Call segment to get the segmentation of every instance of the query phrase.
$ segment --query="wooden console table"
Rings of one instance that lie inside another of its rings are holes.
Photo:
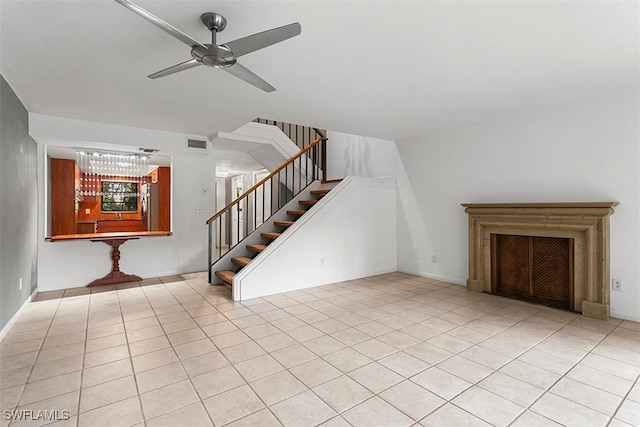
[[[139,276],[125,273],[119,270],[120,251],[119,247],[127,241],[138,239],[141,237],[151,237],[170,236],[172,232],[152,231],[147,232],[124,232],[75,234],[54,236],[45,239],[52,242],[78,240],[89,240],[92,242],[103,242],[107,244],[111,247],[111,254],[112,268],[110,273],[103,277],[95,280],[87,285],[89,287],[110,284],[129,282],[143,280]]]

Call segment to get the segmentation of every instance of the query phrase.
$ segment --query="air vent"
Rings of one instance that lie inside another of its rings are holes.
[[[207,140],[194,139],[188,138],[187,141],[187,147],[193,149],[203,150],[207,150]]]
[[[148,154],[155,153],[159,152],[159,149],[147,148],[141,147],[143,148],[139,148],[139,152],[140,151]]]

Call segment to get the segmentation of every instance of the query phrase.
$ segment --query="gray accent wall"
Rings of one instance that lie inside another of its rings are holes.
[[[37,145],[28,132],[28,113],[23,104],[4,78],[0,75],[0,330],[6,325],[37,287]],[[18,288],[22,277],[22,291]]]

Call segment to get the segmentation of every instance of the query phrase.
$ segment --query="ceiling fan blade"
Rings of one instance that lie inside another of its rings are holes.
[[[221,69],[266,92],[272,92],[276,89],[261,78],[248,69],[236,62],[234,65],[227,67]]]
[[[147,78],[154,79],[159,78],[192,68],[200,65],[202,63],[194,59],[189,60],[172,66],[157,72],[150,74]]]
[[[231,50],[236,58],[252,52],[280,42],[298,35],[301,33],[301,26],[298,22],[258,33],[229,42],[224,44]]]
[[[128,0],[114,0],[143,18],[175,38],[192,47],[200,46],[205,48],[207,48],[200,43],[181,31],[164,21],[137,5]]]

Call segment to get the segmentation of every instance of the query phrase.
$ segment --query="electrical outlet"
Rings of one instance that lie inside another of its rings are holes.
[[[19,280],[19,290],[21,291],[23,287],[22,277],[20,277]]]
[[[325,258],[320,258],[320,266],[324,267],[325,265]]]
[[[431,258],[431,262],[433,263],[437,263],[438,260],[437,255],[432,255]]]
[[[206,212],[206,208],[204,207],[198,207],[196,208],[195,209],[195,213],[204,213]]]
[[[612,290],[621,292],[623,289],[623,281],[620,279],[614,279],[616,278],[612,279]]]

